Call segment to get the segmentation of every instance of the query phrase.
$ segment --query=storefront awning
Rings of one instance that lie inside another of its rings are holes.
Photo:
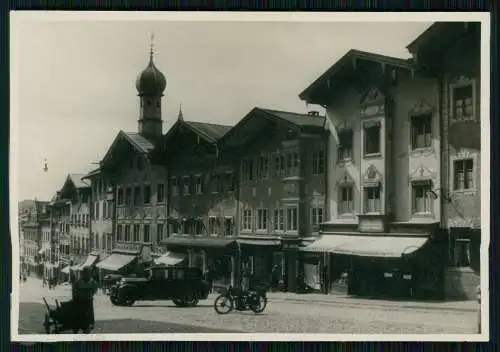
[[[137,257],[133,255],[129,255],[116,253],[112,253],[109,257],[97,264],[96,267],[107,270],[112,271],[118,271],[133,262]]]
[[[356,236],[342,235],[331,235],[324,235],[320,238],[309,245],[300,249],[301,251],[310,252],[328,252],[333,253],[334,249],[340,245],[344,243],[352,241]]]
[[[62,273],[69,274],[71,269],[73,271],[78,271],[82,269],[82,266],[78,265],[70,266],[69,265],[65,267],[61,270]]]
[[[428,241],[428,237],[413,237],[401,236],[395,235],[397,236],[352,236],[351,240],[338,245],[333,249],[333,253],[357,256],[372,257],[399,258],[405,255],[411,254],[419,249]]]
[[[170,245],[184,246],[188,247],[192,246],[193,247],[220,247],[218,248],[226,247],[237,242],[232,238],[218,238],[216,237],[212,238],[206,237],[180,236],[178,237],[172,237],[167,239],[163,241],[163,244]]]
[[[50,249],[50,245],[43,244],[41,249],[38,251],[38,255],[39,253],[40,255],[45,253],[46,252]]]
[[[174,265],[176,265],[180,263],[186,259],[186,255],[181,253],[169,252],[167,252],[167,253],[163,255],[156,259],[154,260],[155,264]]]
[[[86,260],[81,266],[82,268],[85,267],[90,267],[94,265],[97,261],[98,260],[98,256],[93,254],[89,254]]]
[[[241,245],[258,246],[280,246],[282,242],[278,239],[273,240],[255,239],[238,239],[238,243]]]

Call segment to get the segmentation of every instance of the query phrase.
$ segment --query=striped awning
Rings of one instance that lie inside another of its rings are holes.
[[[399,236],[354,236],[353,240],[342,244],[336,247],[333,251],[334,253],[358,256],[371,257],[400,258],[404,255],[410,254],[421,248],[428,241],[429,237],[409,237]]]
[[[300,249],[301,251],[310,252],[326,252],[332,253],[335,248],[340,245],[347,242],[352,241],[354,236],[345,235],[327,234],[329,235],[324,235],[320,238],[307,246]]]
[[[310,252],[324,252],[347,255],[369,257],[399,258],[405,255],[411,254],[421,248],[429,240],[429,236],[412,236],[400,234],[394,234],[388,235],[384,234],[378,235],[333,235],[325,235],[313,243],[308,246],[301,248],[301,251]]]

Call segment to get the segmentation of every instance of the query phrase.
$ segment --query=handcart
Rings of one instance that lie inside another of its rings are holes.
[[[43,299],[47,309],[45,316],[43,325],[47,334],[58,334],[65,331],[71,331],[76,334],[80,329],[87,333],[90,332],[90,323],[84,324],[87,326],[80,326],[82,325],[78,318],[75,317],[75,312],[77,312],[72,301],[63,302],[59,303],[57,299],[55,300],[56,308],[52,309],[49,305],[44,296]]]

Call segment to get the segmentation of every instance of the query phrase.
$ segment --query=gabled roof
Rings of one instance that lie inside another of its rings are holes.
[[[283,111],[257,108],[280,119],[285,120],[289,122],[298,126],[323,127],[325,122],[325,116],[315,115]]]
[[[224,136],[232,127],[232,126],[216,124],[202,122],[184,121],[184,123],[190,127],[196,132],[201,135],[202,135],[207,139],[215,142]]]
[[[425,52],[428,61],[432,61],[437,60],[436,55],[455,45],[465,36],[469,34],[476,34],[479,41],[481,26],[481,22],[436,22],[429,27],[409,44],[406,47],[410,53],[416,56],[418,64],[419,54]]]
[[[95,176],[99,175],[101,173],[101,169],[100,168],[96,168],[98,169],[95,169],[86,174],[83,178],[84,180],[86,179],[90,179]]]
[[[393,57],[374,53],[351,49],[343,56],[338,60],[318,78],[312,83],[302,92],[299,95],[300,99],[310,103],[317,103],[314,98],[316,91],[322,87],[329,87],[333,85],[337,74],[348,67],[355,65],[356,60],[360,60],[374,62],[398,68],[407,69],[412,69],[412,60]]]
[[[138,149],[138,151],[145,153],[149,153],[154,147],[155,145],[153,141],[138,133],[124,132],[123,133],[125,138],[130,141],[131,144]]]
[[[83,179],[85,176],[85,174],[80,174],[72,173],[68,175],[68,178],[73,184],[77,189],[90,187],[90,183],[87,181],[83,180]]]
[[[170,139],[177,131],[181,126],[187,127],[187,128],[195,133],[208,142],[214,144],[226,134],[233,126],[214,124],[202,122],[186,121],[180,118],[175,123],[169,130],[165,136],[163,137],[163,141]]]
[[[106,161],[109,156],[111,152],[120,141],[125,140],[139,152],[142,153],[147,154],[153,150],[155,146],[155,141],[150,138],[145,136],[138,133],[126,132],[120,130],[110,146],[107,151],[101,162],[101,164]]]
[[[292,112],[255,107],[229,131],[225,135],[220,141],[222,144],[226,144],[233,135],[237,134],[239,140],[238,144],[242,144],[254,137],[251,135],[259,132],[253,128],[248,129],[249,123],[252,119],[258,119],[261,121],[269,120],[268,121],[280,123],[290,128],[298,131],[307,130],[324,131],[325,116],[296,113]],[[266,132],[264,127],[257,127],[264,129],[260,132]]]

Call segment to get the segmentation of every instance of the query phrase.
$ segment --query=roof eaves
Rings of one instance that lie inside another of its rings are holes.
[[[183,121],[185,125],[186,125],[196,133],[209,142],[213,144],[214,144],[218,141],[217,140],[200,129],[194,124],[190,122],[193,122],[191,121]],[[202,122],[197,122],[200,123]]]
[[[406,69],[411,69],[412,65],[411,61],[404,59],[368,52],[355,49],[351,49],[331,66],[305,89],[298,95],[301,100],[309,101],[308,99],[310,94],[318,85],[338,72],[346,62],[351,62],[355,59],[367,60],[368,61],[384,63],[388,65]]]

